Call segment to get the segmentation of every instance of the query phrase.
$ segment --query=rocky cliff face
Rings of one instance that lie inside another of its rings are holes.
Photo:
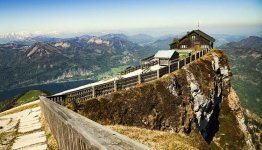
[[[105,97],[100,97],[77,104],[75,109],[81,114],[93,120],[106,125],[113,125],[117,124],[129,126],[133,126],[169,132],[186,135],[199,141],[199,148],[207,147],[203,142],[207,144],[212,148],[239,148],[239,146],[248,149],[255,149],[252,143],[251,136],[246,129],[244,121],[245,119],[237,99],[232,100],[232,91],[230,83],[231,73],[227,58],[221,50],[213,50],[212,52],[182,68],[157,80],[142,84],[124,91],[120,91],[109,95]]]

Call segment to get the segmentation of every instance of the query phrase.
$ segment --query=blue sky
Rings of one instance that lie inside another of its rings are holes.
[[[198,20],[200,23],[200,29],[213,33],[236,34],[247,34],[262,31],[262,0],[256,0],[189,0],[185,1],[165,0],[81,0],[5,0],[7,1],[0,0],[0,34],[14,32],[41,32],[45,33],[55,31],[61,33],[79,32],[83,33],[96,32],[114,32],[135,33],[164,34],[176,32],[182,32],[186,30],[191,30],[197,28]]]

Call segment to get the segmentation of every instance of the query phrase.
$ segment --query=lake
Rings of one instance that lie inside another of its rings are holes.
[[[74,88],[87,84],[94,82],[94,80],[83,80],[79,81],[75,81],[60,83],[54,83],[38,85],[31,86],[19,88],[3,91],[0,92],[0,101],[10,98],[17,95],[22,94],[30,90],[39,90],[43,91],[48,94],[53,94],[64,91],[70,89]]]

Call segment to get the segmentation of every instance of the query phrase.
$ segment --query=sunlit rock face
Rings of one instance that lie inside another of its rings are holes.
[[[109,45],[110,44],[109,41],[101,39],[102,38],[95,37],[93,37],[89,39],[88,42],[89,43],[103,44]]]
[[[208,132],[210,121],[217,120],[217,111],[216,113],[219,104],[222,100],[223,98],[222,96],[223,86],[226,86],[225,89],[229,90],[228,89],[230,85],[229,84],[230,77],[229,74],[230,71],[227,66],[221,66],[219,60],[219,58],[214,54],[212,54],[213,58],[212,62],[211,60],[212,68],[214,73],[213,80],[213,86],[209,88],[209,93],[210,94],[206,95],[201,91],[200,84],[195,78],[194,74],[189,70],[185,67],[187,80],[189,82],[192,99],[191,98],[193,111],[194,112],[197,125],[198,128],[201,133],[205,139],[209,139],[208,138],[213,135],[209,135],[209,130]],[[223,83],[226,83],[226,85],[223,85]]]
[[[69,48],[70,47],[70,43],[66,42],[58,42],[57,44],[56,42],[54,46],[59,47],[65,48]]]

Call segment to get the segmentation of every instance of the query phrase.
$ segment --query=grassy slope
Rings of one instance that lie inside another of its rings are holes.
[[[0,112],[2,112],[10,109],[14,107],[17,107],[30,102],[37,100],[40,95],[42,95],[46,94],[41,91],[37,90],[32,90],[30,91],[29,91],[23,94],[16,96],[15,96],[12,98],[10,98],[0,102]]]
[[[224,99],[220,105],[221,110],[220,111],[219,120],[220,124],[219,129],[210,145],[211,147],[211,149],[239,149],[239,147],[243,147],[245,144],[243,131],[242,133],[240,129],[239,130],[239,125],[236,119],[236,117],[235,115],[228,105],[227,99]]]
[[[31,90],[27,92],[22,96],[18,99],[17,100],[15,106],[15,107],[31,102],[37,99],[38,99],[39,96],[45,93],[41,92],[43,91],[37,90]]]
[[[261,91],[262,87],[262,84],[259,84],[257,85],[247,80],[235,79],[233,77],[232,84],[235,89],[236,89],[237,93],[240,98],[241,104],[243,107],[255,112],[261,115],[262,113],[262,95]]]
[[[120,133],[129,137],[130,138],[140,142],[148,146],[153,149],[157,150],[161,149],[170,150],[179,149],[197,149],[204,145],[204,143],[200,144],[200,142],[192,137],[179,134],[175,134],[173,133],[147,129],[135,127],[125,126],[119,125],[116,125],[112,126],[106,126]]]

